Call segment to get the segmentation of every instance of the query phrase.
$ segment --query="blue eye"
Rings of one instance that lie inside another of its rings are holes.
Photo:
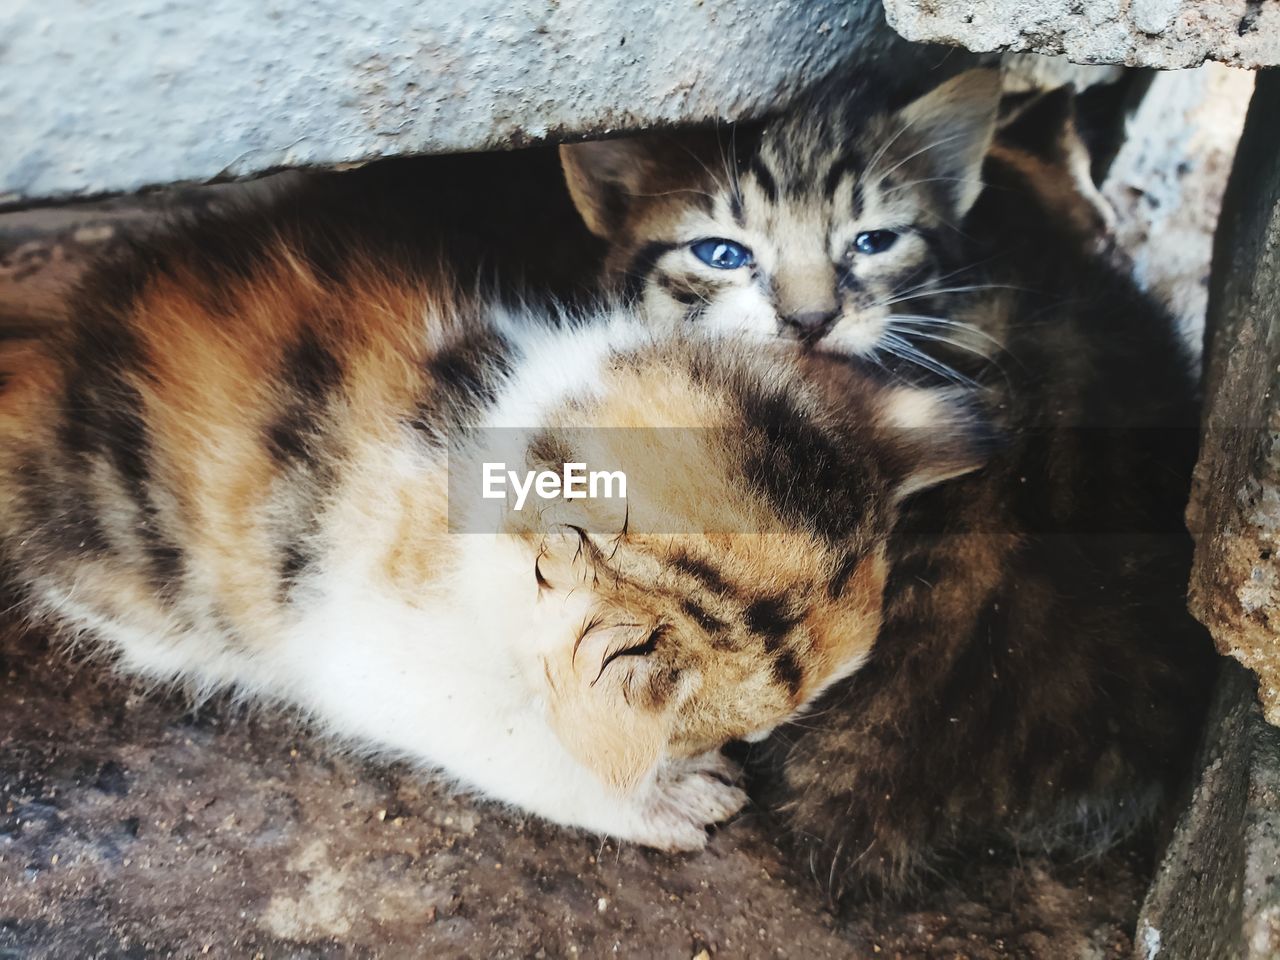
[[[714,268],[728,270],[738,269],[752,263],[752,255],[749,249],[730,240],[719,238],[710,238],[697,241],[690,245],[690,249],[701,261]]]
[[[898,233],[890,230],[876,230],[859,233],[854,240],[854,246],[857,251],[864,254],[876,254],[884,252],[891,248],[899,237]]]

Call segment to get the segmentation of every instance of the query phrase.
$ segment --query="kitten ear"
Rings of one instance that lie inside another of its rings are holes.
[[[1078,139],[1075,128],[1076,117],[1074,88],[1069,85],[1046,92],[1029,95],[1000,121],[999,140],[1001,144],[1015,147],[1051,161],[1059,161],[1065,156],[1068,142]]]
[[[885,459],[894,483],[894,499],[900,501],[916,493],[982,468],[1000,446],[1000,440],[974,392],[956,388],[893,387],[885,391],[878,403],[879,421],[888,441],[889,451]]]
[[[958,218],[967,213],[982,192],[981,169],[994,133],[1001,92],[1002,81],[998,70],[981,68],[959,74],[908,105],[897,114],[898,127],[910,131],[911,153],[923,148],[920,157],[939,181],[950,186],[954,212]]]
[[[1100,193],[1092,177],[1092,156],[1079,131],[1074,90],[1070,85],[1034,96],[1002,121],[996,142],[996,153],[1020,154],[1034,161],[1018,163],[1019,169],[1028,184],[1059,222],[1074,229],[1088,240],[1105,240],[1114,230],[1116,215],[1109,201]]]
[[[631,197],[641,192],[652,174],[652,148],[643,136],[617,139],[589,141],[560,145],[560,159],[570,194],[587,227],[596,235],[608,238],[621,224]]]

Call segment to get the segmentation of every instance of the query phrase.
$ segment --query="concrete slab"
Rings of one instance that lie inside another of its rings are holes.
[[[1280,5],[1262,0],[947,0],[883,0],[889,23],[909,40],[957,45],[976,52],[1023,51],[1066,56],[1077,63],[1118,64],[1175,69],[1197,66],[1209,59],[1248,68],[1280,64]]]
[[[151,185],[249,176],[280,167],[339,165],[395,155],[504,148],[568,134],[598,133],[685,121],[751,116],[784,101],[844,59],[916,61],[883,20],[878,0],[466,0],[388,0],[356,5],[333,0],[293,3],[282,0],[127,0],[89,5],[77,0],[9,0],[0,6],[0,205],[134,190]]]

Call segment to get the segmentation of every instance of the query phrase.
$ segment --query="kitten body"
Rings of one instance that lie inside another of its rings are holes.
[[[659,335],[625,310],[599,310],[590,323],[553,313],[515,313],[457,294],[443,276],[363,247],[359,233],[298,211],[283,217],[230,213],[153,238],[84,282],[66,327],[8,354],[0,412],[0,529],[8,574],[24,593],[29,613],[106,652],[123,669],[150,679],[292,705],[350,743],[442,770],[467,787],[558,822],[668,849],[700,847],[706,825],[734,813],[745,799],[718,747],[734,737],[761,737],[859,664],[879,624],[886,533],[905,493],[977,466],[977,446],[915,421],[931,412],[928,397],[854,378],[857,418],[809,373],[814,360]],[[527,512],[499,508],[449,472],[488,455],[487,437],[519,430],[514,465],[532,468],[600,456],[628,471],[628,500],[559,500]],[[863,478],[855,496],[829,484],[852,474]]]
[[[777,813],[791,843],[834,895],[905,891],[944,856],[1007,841],[1040,849],[1100,850],[1147,821],[1184,771],[1214,670],[1211,646],[1184,608],[1191,544],[1182,521],[1199,430],[1194,385],[1171,319],[1098,255],[1106,225],[1074,134],[1070,91],[1048,94],[998,124],[999,85],[993,73],[962,75],[897,111],[874,110],[875,100],[829,87],[705,167],[640,141],[565,150],[566,170],[588,224],[616,242],[607,260],[621,276],[644,277],[632,291],[677,326],[748,316],[744,337],[800,339],[818,353],[872,362],[919,386],[963,383],[984,393],[1005,444],[984,470],[929,492],[910,504],[892,535],[884,623],[865,666],[829,691],[806,720],[783,728],[757,752],[760,797]],[[746,264],[718,269],[700,263],[688,238],[717,236],[751,248]]]

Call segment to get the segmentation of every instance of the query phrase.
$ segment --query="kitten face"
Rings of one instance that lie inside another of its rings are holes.
[[[994,130],[1000,89],[998,73],[980,69],[958,76],[896,113],[859,116],[858,97],[816,97],[764,127],[756,143],[672,143],[642,139],[585,143],[561,148],[568,184],[588,226],[613,244],[606,268],[617,285],[642,301],[650,317],[673,326],[695,325],[756,338],[788,337],[821,344],[832,352],[868,356],[895,339],[894,315],[930,314],[929,293],[945,286],[949,239],[981,191],[980,170]]]
[[[538,609],[562,622],[531,671],[545,678],[552,717],[565,744],[606,781],[629,790],[664,756],[693,757],[735,739],[759,739],[865,660],[878,633],[886,567],[884,547],[901,496],[978,466],[981,446],[961,405],[932,391],[880,386],[844,366],[810,390],[792,349],[743,348],[738,366],[730,344],[704,345],[689,352],[668,348],[609,371],[597,402],[567,411],[553,440],[536,438],[529,450],[555,449],[553,460],[606,464],[627,474],[628,499],[557,501],[534,517],[511,517],[511,529],[527,542],[526,588],[539,590]],[[531,462],[542,468],[560,466],[536,453]]]
[[[796,532],[722,538],[662,536],[608,537],[572,531],[543,539],[537,569],[546,604],[580,601],[581,612],[573,640],[548,656],[546,667],[562,737],[612,781],[625,785],[661,756],[690,757],[718,748],[731,739],[757,739],[804,707],[827,685],[853,672],[865,659],[878,629],[886,568],[882,548],[841,550]],[[601,746],[597,737],[607,733],[614,742]]]

